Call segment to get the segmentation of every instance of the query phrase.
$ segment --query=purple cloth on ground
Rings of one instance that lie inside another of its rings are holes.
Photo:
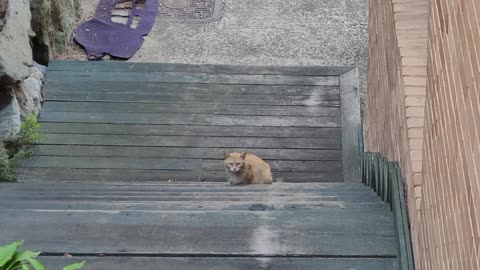
[[[153,26],[158,10],[158,0],[132,0],[132,7],[130,10],[127,24],[116,23],[111,20],[111,14],[117,4],[127,2],[123,0],[100,0],[94,18],[82,24],[74,30],[75,35],[74,39],[85,48],[89,60],[96,60],[108,54],[114,57],[127,59],[132,57],[136,51],[140,48],[143,43],[143,36],[147,35]],[[136,28],[132,29],[135,17],[139,20]]]

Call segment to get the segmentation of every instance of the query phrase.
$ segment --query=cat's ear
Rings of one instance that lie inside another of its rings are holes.
[[[225,151],[224,152],[224,159],[226,159],[231,155]]]
[[[245,159],[246,155],[246,152],[242,152],[240,156],[242,159]]]

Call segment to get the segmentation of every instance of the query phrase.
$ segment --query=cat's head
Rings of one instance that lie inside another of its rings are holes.
[[[225,168],[229,171],[233,173],[237,173],[241,171],[243,169],[245,162],[246,152],[238,153],[230,153],[224,152],[224,162]]]

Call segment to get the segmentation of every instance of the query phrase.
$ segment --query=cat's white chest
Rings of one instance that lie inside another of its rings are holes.
[[[241,183],[242,181],[242,180],[238,175],[234,174],[227,170],[226,171],[226,175],[228,182],[232,185],[237,185]]]

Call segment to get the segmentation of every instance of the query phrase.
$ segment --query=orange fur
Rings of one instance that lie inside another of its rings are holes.
[[[252,154],[243,152],[244,153],[224,153],[224,162],[226,173],[227,178],[230,184],[234,185],[243,184],[271,184],[273,180],[270,166],[264,161],[260,158]]]

